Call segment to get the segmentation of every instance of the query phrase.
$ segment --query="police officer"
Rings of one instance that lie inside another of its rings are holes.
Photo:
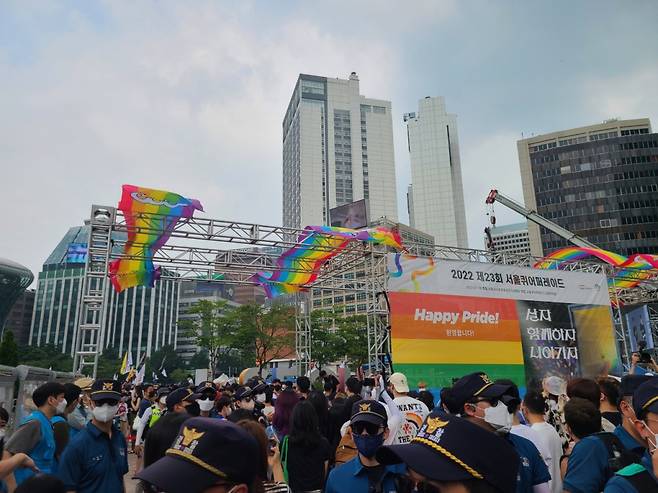
[[[635,426],[642,440],[647,444],[651,457],[644,455],[642,459],[633,464],[618,470],[606,484],[604,493],[658,493],[658,481],[655,475],[656,470],[654,465],[658,460],[657,452],[658,444],[658,378],[653,377],[638,387],[633,395],[633,406],[636,418]]]
[[[49,382],[38,387],[32,394],[32,399],[37,409],[23,419],[20,426],[13,434],[6,444],[4,454],[5,459],[20,453],[28,455],[34,462],[39,471],[49,474],[53,472],[56,444],[51,419],[57,414],[64,412],[67,404],[65,398],[65,389],[62,384],[55,382]],[[34,470],[28,467],[22,467],[6,477],[5,479],[9,492],[13,491],[15,487],[23,482],[34,474]]]
[[[448,491],[452,492],[481,491],[513,492],[517,487],[517,477],[520,459],[512,445],[505,439],[459,417],[447,413],[437,408],[425,420],[416,436],[407,444],[399,444],[381,447],[375,455],[380,464],[406,464],[410,478],[419,491]],[[403,487],[397,491],[406,491]]]
[[[465,376],[460,379],[452,386],[451,395],[459,409],[462,417],[470,422],[479,426],[488,431],[497,433],[514,447],[520,458],[517,492],[550,492],[548,483],[551,477],[547,467],[535,445],[525,438],[510,433],[512,422],[512,417],[504,400],[509,398],[510,385],[494,384],[485,373],[477,372]]]
[[[217,396],[217,387],[212,381],[205,381],[198,385],[195,390],[195,393],[201,395],[197,401],[200,409],[200,417],[217,417],[217,413],[214,409],[215,404],[215,400]]]
[[[79,493],[111,493],[124,491],[123,477],[128,471],[126,438],[113,423],[121,397],[121,386],[116,380],[96,380],[92,386],[91,394],[92,420],[69,444],[60,461],[58,474],[64,483],[67,491]]]
[[[167,412],[171,412],[182,413],[187,412],[187,408],[192,405],[201,397],[200,394],[193,393],[189,388],[179,388],[170,392],[167,396],[165,402],[166,402]]]
[[[245,409],[249,411],[254,411],[255,403],[253,399],[253,393],[251,388],[247,386],[241,386],[236,389],[234,396],[234,405],[236,409]]]

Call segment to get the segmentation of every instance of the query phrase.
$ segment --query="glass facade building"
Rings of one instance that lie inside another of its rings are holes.
[[[33,274],[28,268],[8,259],[0,258],[0,335],[2,334],[6,320],[15,302],[32,282],[34,278]]]
[[[74,354],[77,326],[79,321],[85,258],[80,252],[81,246],[86,246],[89,233],[89,226],[77,226],[70,229],[45,262],[39,274],[29,340],[29,345],[55,344],[64,353]],[[176,345],[179,289],[178,281],[164,277],[153,288],[135,287],[116,293],[108,281],[107,297],[104,314],[105,325],[103,348],[116,348],[120,354],[127,350],[132,352],[133,361],[138,361],[144,351],[147,355],[165,345]],[[115,239],[123,241],[120,234],[116,233]]]
[[[615,120],[598,125],[549,134],[522,140],[518,144],[526,207],[537,210],[539,214],[602,248],[624,255],[658,252],[658,134],[652,133],[649,121],[644,119],[625,121]],[[546,254],[569,245],[568,241],[545,229],[529,223],[529,233],[531,248],[534,255]]]

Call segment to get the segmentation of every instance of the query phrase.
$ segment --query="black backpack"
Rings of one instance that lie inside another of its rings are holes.
[[[619,438],[611,432],[600,432],[593,435],[600,439],[605,445],[608,452],[608,466],[606,470],[606,481],[612,477],[617,471],[635,463],[640,463],[642,457],[624,447]]]

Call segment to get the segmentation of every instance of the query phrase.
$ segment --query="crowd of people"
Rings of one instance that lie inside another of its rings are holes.
[[[138,479],[137,492],[196,493],[326,492],[383,493],[397,492],[452,493],[524,492],[541,493],[641,493],[658,492],[654,470],[658,471],[658,377],[650,373],[593,379],[577,378],[566,381],[554,375],[522,391],[511,380],[491,380],[484,372],[475,372],[456,379],[435,397],[421,381],[412,390],[404,373],[378,374],[362,379],[352,376],[343,382],[323,372],[315,381],[304,375],[291,382],[254,378],[242,385],[225,376],[198,384],[132,386],[116,381],[83,379],[70,384],[50,382],[38,387],[32,395],[34,410],[19,423],[9,438],[2,431],[10,417],[0,408],[0,438],[4,438],[0,470],[1,490],[11,493],[124,492],[126,477]],[[129,471],[128,456],[135,453],[137,468]]]

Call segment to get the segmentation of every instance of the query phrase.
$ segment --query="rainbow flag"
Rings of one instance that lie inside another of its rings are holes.
[[[335,256],[352,241],[362,241],[385,245],[397,250],[403,250],[402,242],[399,232],[381,227],[360,230],[326,226],[307,226],[297,240],[298,244],[282,254],[276,261],[277,270],[273,272],[261,272],[254,275],[251,280],[264,287],[267,296],[271,298],[284,294],[291,294],[299,291],[317,279],[320,269],[326,262]]]
[[[123,257],[110,263],[110,279],[117,293],[138,285],[153,287],[155,282],[160,276],[160,269],[153,264],[153,257],[156,251],[166,243],[180,218],[191,218],[195,210],[204,211],[201,203],[195,199],[189,199],[175,193],[123,184],[121,201],[117,207],[124,213],[128,234],[128,239],[124,247]]]
[[[636,254],[628,257],[612,252],[596,248],[578,247],[567,247],[551,253],[533,266],[539,269],[560,269],[569,263],[590,257],[597,258],[610,265],[620,268],[613,279],[608,280],[611,287],[614,281],[615,288],[633,288],[645,280],[650,279],[656,276],[658,267],[658,255],[646,254]]]

